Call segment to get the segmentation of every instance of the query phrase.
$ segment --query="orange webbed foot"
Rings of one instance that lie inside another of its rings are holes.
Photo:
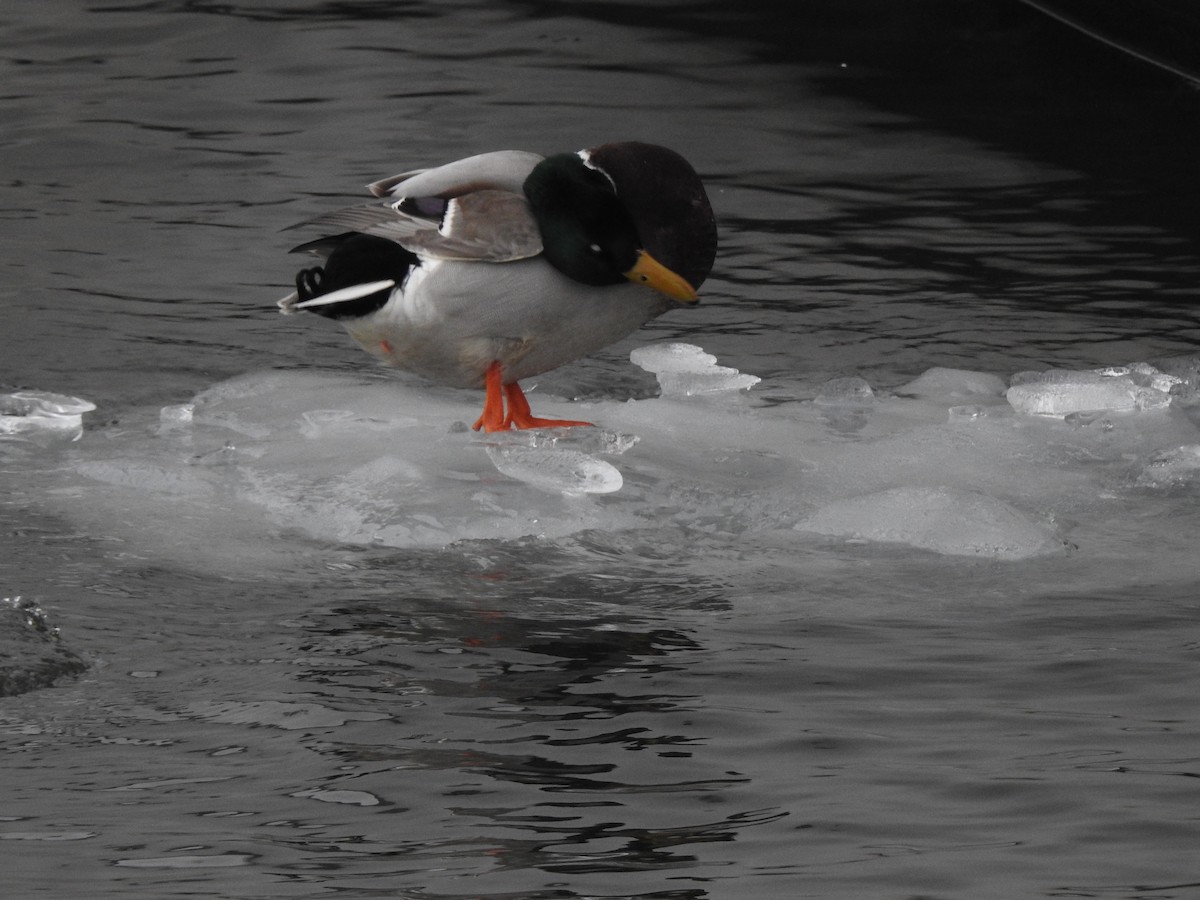
[[[494,360],[489,366],[485,375],[485,403],[483,413],[473,426],[476,431],[482,429],[489,433],[504,430],[561,427],[593,426],[589,421],[550,419],[533,416],[528,401],[518,383],[503,384],[501,378],[501,364]],[[507,413],[503,410],[507,399]]]
[[[518,383],[514,382],[504,386],[504,392],[508,402],[508,413],[506,418],[514,428],[523,429],[550,427],[567,427],[592,426],[593,423],[577,420],[565,420],[544,418],[533,416],[528,401]]]

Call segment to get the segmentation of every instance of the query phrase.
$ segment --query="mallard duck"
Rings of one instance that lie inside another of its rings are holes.
[[[621,142],[546,157],[522,151],[491,152],[381,180],[367,187],[380,201],[324,214],[300,225],[325,228],[326,235],[293,248],[323,258],[323,265],[302,269],[295,278],[296,291],[278,303],[282,312],[309,311],[340,322],[367,352],[385,363],[451,386],[485,388],[485,409],[473,428],[487,431],[591,424],[534,417],[518,382],[597,351],[672,308],[697,303],[697,289],[711,271],[716,249],[716,223],[701,181],[687,160],[667,148],[639,142]]]

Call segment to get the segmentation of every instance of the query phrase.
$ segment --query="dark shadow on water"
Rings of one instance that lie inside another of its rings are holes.
[[[538,17],[560,15],[566,6],[575,14],[624,24],[688,30],[716,40],[749,40],[765,61],[804,67],[804,76],[835,94],[861,99],[882,110],[909,116],[947,133],[969,137],[1013,153],[1083,173],[1109,205],[1092,213],[1119,221],[1137,220],[1168,229],[1193,242],[1200,236],[1200,179],[1194,178],[1194,148],[1200,145],[1200,95],[1191,84],[1086,36],[1016,0],[804,0],[750,0],[734,4],[719,0],[686,4],[559,3],[542,1],[516,3]]]

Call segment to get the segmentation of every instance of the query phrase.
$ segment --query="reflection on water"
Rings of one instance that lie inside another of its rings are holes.
[[[656,898],[1190,896],[1196,840],[1195,602],[1188,486],[1111,493],[1097,550],[1008,566],[882,547],[797,541],[764,525],[735,528],[737,497],[720,517],[679,487],[636,530],[403,551],[322,545],[291,532],[247,537],[236,567],[202,545],[160,549],[128,539],[144,512],[116,503],[80,526],[61,484],[35,478],[42,449],[0,445],[5,501],[0,539],[0,594],[35,602],[88,670],[78,681],[3,699],[5,885],[19,895],[157,897]],[[1179,175],[1169,147],[1138,142],[1086,97],[1098,81],[1144,136],[1180,128],[1190,100],[1089,66],[1004,4],[884,4],[644,4],[186,2],[26,5],[4,11],[4,275],[3,384],[84,396],[100,405],[82,445],[117,438],[224,378],[275,367],[351,370],[363,362],[341,333],[276,316],[272,304],[292,270],[278,228],[349,200],[371,178],[500,146],[551,151],[633,136],[683,149],[711,186],[723,247],[701,307],[663,318],[632,340],[545,378],[547,391],[620,400],[655,390],[628,362],[629,347],[650,339],[685,339],[764,379],[757,396],[774,405],[809,400],[830,375],[856,375],[884,391],[937,364],[996,372],[1116,364],[1194,350],[1199,333],[1193,300],[1200,258],[1179,207],[1150,189]],[[753,487],[772,484],[772,459],[745,454],[734,461]],[[1047,80],[1030,63],[1049,52],[1082,83]],[[1113,586],[1105,555],[1142,569]],[[180,518],[198,514],[181,496],[168,509]],[[1041,112],[1026,102],[1058,88]]]
[[[691,748],[705,743],[685,722],[700,709],[700,697],[652,690],[682,668],[675,655],[700,649],[686,636],[666,630],[640,632],[610,622],[542,623],[494,612],[475,614],[458,635],[431,634],[426,622],[373,609],[336,615],[358,644],[369,640],[373,646],[348,654],[340,647],[338,657],[358,664],[350,671],[313,673],[318,682],[393,693],[411,711],[401,711],[376,743],[335,740],[320,749],[341,762],[356,790],[376,791],[411,809],[445,807],[444,818],[427,819],[426,827],[448,836],[421,847],[422,855],[452,853],[465,866],[469,855],[486,872],[534,869],[550,873],[628,872],[691,866],[698,860],[687,849],[697,843],[729,841],[742,829],[783,816],[779,811],[692,809],[696,800],[750,780],[736,772],[712,772],[694,760]],[[683,795],[685,803],[661,802],[672,814],[646,819],[643,796]],[[448,720],[439,721],[436,739],[422,730],[420,706],[433,706],[435,698]],[[420,799],[433,789],[441,796],[427,806]]]

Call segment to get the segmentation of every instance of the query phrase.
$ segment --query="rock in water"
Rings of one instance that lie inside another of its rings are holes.
[[[30,690],[51,685],[61,678],[78,675],[87,669],[87,664],[83,659],[60,644],[57,629],[47,623],[44,612],[35,604],[17,597],[0,597],[0,697],[14,696]]]

